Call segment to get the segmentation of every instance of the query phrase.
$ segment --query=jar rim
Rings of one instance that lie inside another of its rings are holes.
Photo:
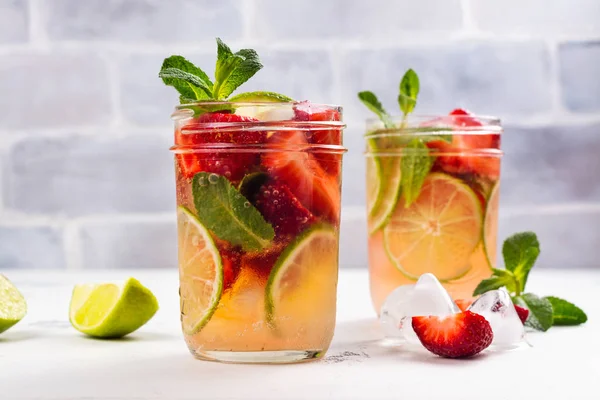
[[[483,133],[497,133],[501,134],[503,131],[500,118],[494,116],[480,115],[455,115],[411,114],[406,117],[398,115],[394,115],[389,118],[395,127],[385,127],[384,123],[378,118],[367,118],[366,123],[367,131],[371,133],[376,132],[376,134],[411,134],[429,128],[434,131],[437,128],[452,128],[452,131],[446,134],[456,134]],[[481,124],[476,126],[465,124],[459,124],[462,122],[468,122],[472,123],[475,120]]]

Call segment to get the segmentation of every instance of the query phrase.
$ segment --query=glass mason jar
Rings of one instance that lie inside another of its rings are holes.
[[[467,115],[451,115],[438,117],[410,116],[405,120],[399,117],[392,120],[394,128],[386,127],[378,120],[368,120],[366,139],[367,211],[370,288],[373,304],[378,314],[387,295],[399,286],[414,283],[424,273],[433,273],[442,283],[454,299],[471,298],[474,289],[481,280],[491,275],[491,268],[496,265],[500,163],[501,159],[500,142],[502,130],[499,119]]]
[[[175,144],[171,149],[175,155],[181,314],[182,327],[186,342],[193,355],[200,359],[233,362],[285,363],[320,358],[328,350],[335,326],[341,186],[342,136],[343,127],[341,107],[298,103],[197,103],[178,106],[173,115],[175,126]]]

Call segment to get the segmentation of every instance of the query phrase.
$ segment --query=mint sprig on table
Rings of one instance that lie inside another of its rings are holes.
[[[538,330],[547,331],[550,327],[560,325],[578,325],[587,322],[587,315],[577,306],[563,299],[554,296],[540,297],[532,293],[524,293],[529,274],[535,263],[540,253],[540,246],[536,234],[532,232],[520,232],[506,239],[503,245],[502,252],[505,263],[505,269],[492,269],[493,273],[492,277],[482,280],[474,291],[473,296],[479,295],[491,290],[499,289],[503,287],[509,292],[514,303],[530,310],[530,315],[525,325]]]
[[[275,235],[273,228],[262,216],[258,210],[232,185],[226,177],[212,173],[200,172],[193,177],[192,184],[192,190],[194,201],[200,222],[213,232],[219,238],[229,242],[233,245],[239,245],[246,251],[261,250],[269,246]]]
[[[403,146],[400,160],[401,176],[400,186],[405,207],[409,207],[418,196],[424,182],[434,163],[434,158],[425,143],[432,140],[449,140],[441,135],[419,135],[409,136],[408,140],[402,137],[393,137],[394,145]],[[420,82],[418,76],[411,68],[404,74],[399,85],[398,103],[403,115],[403,121],[399,128],[395,126],[390,115],[385,110],[375,94],[369,91],[362,91],[357,94],[362,103],[377,115],[383,123],[386,129],[406,129],[406,118],[416,107],[418,95],[420,90]],[[424,127],[423,132],[433,131],[431,127]],[[370,147],[377,150],[377,145],[374,141]],[[415,133],[421,133],[421,129],[414,129]],[[432,128],[436,132],[443,130],[438,128]]]
[[[258,92],[248,92],[229,97],[233,92],[258,72],[263,66],[256,51],[249,49],[242,49],[234,53],[221,39],[217,38],[217,60],[215,69],[214,84],[204,71],[180,55],[174,55],[165,59],[158,75],[166,85],[174,87],[180,94],[180,104],[200,102],[228,101],[233,102],[247,101],[289,102],[294,100],[278,93],[264,91]],[[209,107],[206,111],[218,111]]]

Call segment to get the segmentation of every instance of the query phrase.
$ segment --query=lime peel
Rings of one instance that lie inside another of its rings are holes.
[[[24,297],[19,291],[5,276],[0,274],[0,333],[4,332],[16,324],[25,317],[27,310],[27,304]]]

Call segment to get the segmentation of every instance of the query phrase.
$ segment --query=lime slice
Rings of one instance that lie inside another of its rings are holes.
[[[497,242],[498,220],[499,198],[499,182],[494,185],[488,198],[484,219],[483,230],[484,251],[490,268],[495,268],[497,257]]]
[[[0,333],[5,331],[20,321],[27,314],[27,304],[22,294],[18,290],[7,278],[0,274]]]
[[[400,166],[401,158],[396,155],[392,154],[387,156],[367,156],[367,207],[369,218],[369,233],[373,234],[386,225],[398,201],[400,193],[401,173]],[[374,139],[370,139],[368,143],[372,151],[378,148]]]
[[[384,245],[389,258],[404,275],[415,280],[424,273],[433,273],[440,281],[447,281],[459,278],[469,271],[470,267],[469,259],[480,241],[482,226],[482,212],[480,202],[473,190],[461,181],[448,175],[440,173],[431,173],[426,178],[419,195],[409,208],[397,207],[392,215],[389,223],[384,230]]]
[[[263,91],[258,91],[254,92],[249,92],[238,94],[228,99],[229,102],[293,102],[293,99],[285,95],[273,92]]]
[[[79,331],[88,335],[101,338],[116,338],[124,336],[136,330],[149,321],[158,309],[158,303],[151,291],[134,278],[129,278],[122,286],[112,283],[76,285],[73,291],[70,306],[70,321],[73,327]]]
[[[279,257],[270,274],[266,287],[265,311],[267,320],[271,326],[282,332],[297,335],[300,330],[310,336],[310,331],[318,332],[329,325],[333,328],[332,318],[335,319],[335,308],[338,262],[338,238],[333,228],[325,225],[318,225],[308,229],[297,237],[293,242],[289,244]]]
[[[200,222],[187,208],[180,206],[178,210],[178,237],[180,284],[181,317],[183,330],[186,334],[193,334],[199,332],[209,320],[217,307],[223,288],[223,269],[220,255],[208,231]]]

